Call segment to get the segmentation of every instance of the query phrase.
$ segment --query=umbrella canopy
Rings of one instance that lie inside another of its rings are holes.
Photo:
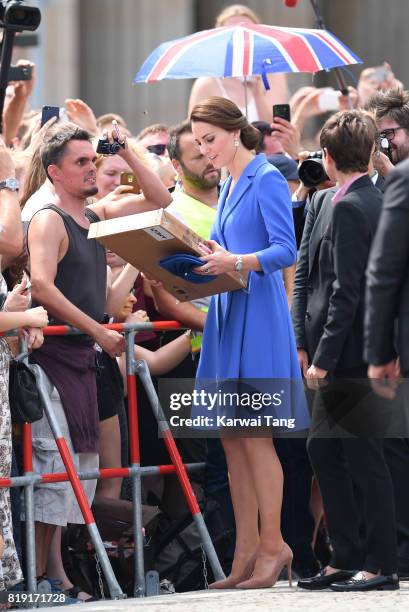
[[[222,77],[243,77],[274,72],[288,73],[295,72],[314,72],[363,62],[351,50],[328,31],[319,29],[292,28],[243,23],[235,26],[221,27],[199,32],[179,39],[161,44],[146,60],[135,77],[134,82],[152,82],[164,79],[196,78],[201,76]]]

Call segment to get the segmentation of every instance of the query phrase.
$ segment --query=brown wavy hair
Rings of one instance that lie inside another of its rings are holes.
[[[260,136],[260,132],[250,124],[236,104],[227,98],[217,96],[213,96],[203,100],[193,108],[190,117],[191,123],[196,122],[203,122],[223,129],[229,132],[240,130],[240,139],[243,145],[249,150],[255,149],[259,143]]]

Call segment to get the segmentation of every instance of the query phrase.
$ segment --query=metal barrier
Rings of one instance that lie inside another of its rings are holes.
[[[145,597],[147,593],[144,567],[141,488],[141,479],[143,475],[156,473],[163,474],[176,473],[189,509],[191,513],[216,580],[224,578],[224,574],[208,532],[188,476],[187,472],[202,467],[203,464],[192,464],[184,465],[159,402],[146,362],[134,359],[134,345],[135,333],[139,331],[162,331],[180,329],[180,324],[172,321],[133,324],[121,323],[104,325],[104,327],[124,333],[126,341],[126,366],[128,397],[128,419],[130,450],[130,468],[114,468],[76,473],[69,449],[53,412],[51,401],[46,390],[43,370],[37,365],[31,364],[44,405],[45,412],[66,470],[66,473],[44,474],[33,473],[32,452],[32,433],[30,424],[24,424],[22,434],[24,476],[0,479],[0,487],[23,486],[25,493],[24,499],[26,530],[26,585],[28,591],[33,593],[37,590],[36,575],[34,511],[34,486],[39,482],[55,483],[70,480],[71,484],[104,574],[111,598],[118,599],[126,597],[123,592],[115,576],[99,533],[89,504],[80,481],[95,478],[113,478],[127,476],[132,478],[134,543],[134,597]],[[138,375],[145,389],[173,465],[140,467],[140,458],[136,375]],[[81,331],[67,325],[44,328],[44,335],[58,335],[81,334]]]

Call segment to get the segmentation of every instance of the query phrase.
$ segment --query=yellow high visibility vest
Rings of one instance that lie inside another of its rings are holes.
[[[198,200],[181,191],[175,190],[172,194],[173,201],[167,209],[172,215],[172,208],[177,212],[183,222],[200,236],[205,239],[209,239],[211,230],[216,216],[216,209],[212,208]]]
[[[211,230],[216,216],[216,209],[212,208],[182,191],[175,190],[172,194],[173,201],[167,209],[172,215],[172,208],[185,224],[200,236],[205,239],[209,239]],[[202,337],[202,333],[196,333],[192,341],[192,352],[196,353],[201,350]],[[208,307],[202,307],[199,309],[207,313]]]

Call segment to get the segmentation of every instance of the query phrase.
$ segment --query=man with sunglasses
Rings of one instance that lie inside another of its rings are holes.
[[[366,107],[370,111],[374,112],[378,130],[378,141],[387,139],[389,147],[389,156],[381,151],[377,151],[374,155],[374,165],[377,171],[385,178],[395,165],[409,157],[409,91],[400,89],[391,89],[386,91],[378,91],[371,97]]]
[[[164,124],[154,124],[145,128],[138,134],[137,139],[148,151],[159,156],[168,157],[167,144],[169,136],[169,128]]]

